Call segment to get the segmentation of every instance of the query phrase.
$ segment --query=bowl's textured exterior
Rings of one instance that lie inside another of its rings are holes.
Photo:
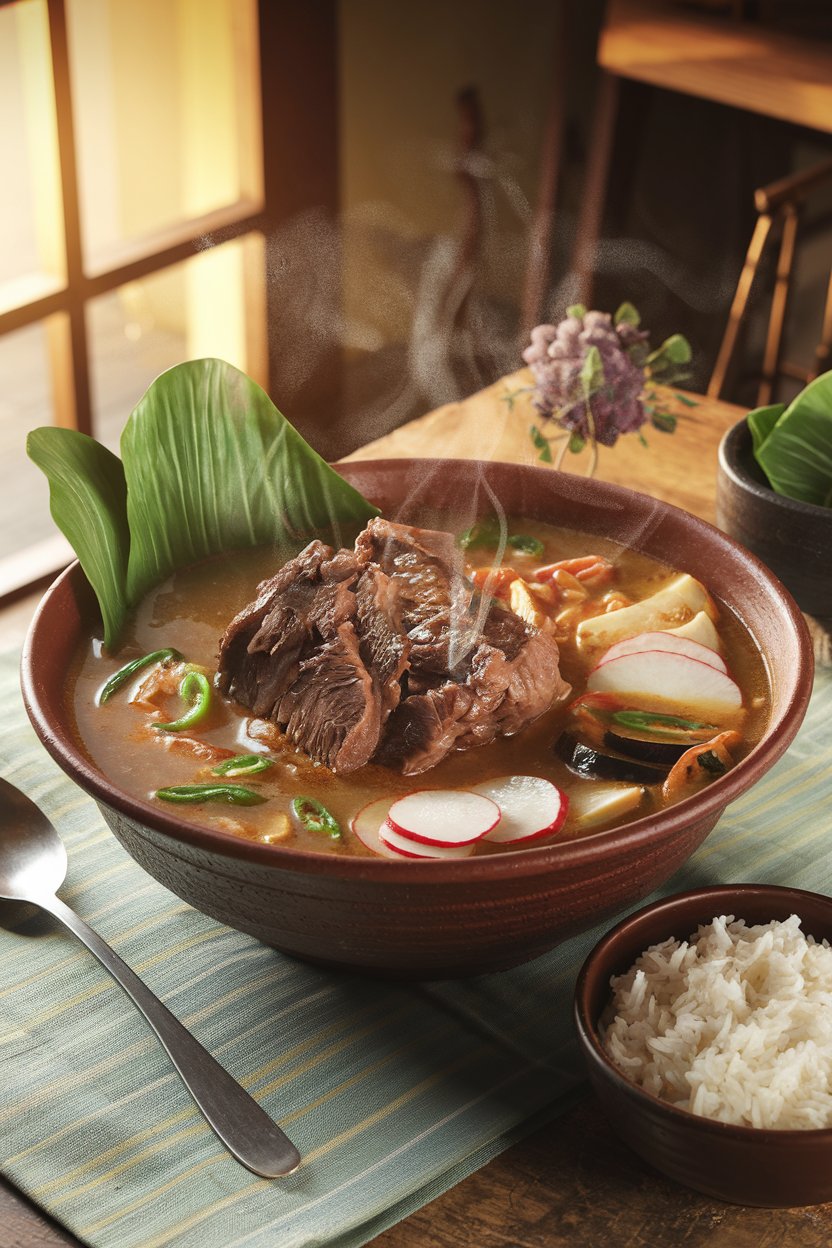
[[[384,976],[423,978],[476,974],[520,964],[644,897],[677,869],[707,836],[726,805],[757,780],[785,750],[803,718],[811,686],[812,658],[806,627],[794,603],[753,558],[714,528],[671,506],[611,485],[534,467],[455,461],[400,460],[343,464],[342,474],[392,518],[418,523],[427,507],[472,517],[496,494],[508,514],[536,517],[588,532],[609,535],[699,577],[742,618],[764,654],[771,678],[772,714],[763,740],[730,772],[701,793],[661,813],[588,838],[456,862],[407,862],[314,854],[257,843],[179,821],[176,813],[120,793],[77,746],[63,695],[67,671],[79,639],[97,618],[93,596],[77,564],[48,590],[30,630],[22,662],[24,698],[33,723],[47,749],[74,780],[95,797],[114,833],[142,866],[174,892],[199,909],[290,954],[328,966]]]
[[[640,1157],[670,1178],[713,1197],[737,1204],[767,1207],[787,1207],[832,1201],[832,1130],[767,1130],[722,1123],[679,1110],[637,1087],[620,1072],[603,1051],[597,1022],[611,996],[610,977],[624,973],[647,947],[671,937],[686,939],[702,924],[727,913],[753,924],[786,919],[795,912],[802,919],[804,933],[832,941],[832,898],[796,889],[752,884],[709,887],[669,897],[628,917],[601,940],[587,959],[576,983],[575,1020],[590,1079],[614,1129]]]
[[[788,498],[771,489],[753,455],[751,431],[743,418],[725,434],[720,445],[717,481],[717,521],[720,527],[759,557],[782,580],[804,612],[821,617],[832,617],[832,509]]]

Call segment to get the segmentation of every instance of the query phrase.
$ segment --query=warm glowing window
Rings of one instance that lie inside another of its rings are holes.
[[[0,6],[0,166],[5,172],[0,207],[0,594],[59,565],[64,549],[48,518],[45,485],[24,452],[26,430],[49,421],[91,432],[113,446],[126,418],[148,383],[171,363],[210,354],[222,356],[266,384],[262,151],[257,0],[26,0]]]

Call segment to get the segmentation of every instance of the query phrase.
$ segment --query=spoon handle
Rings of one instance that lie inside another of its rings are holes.
[[[300,1155],[292,1143],[258,1104],[199,1043],[98,934],[56,896],[37,897],[37,904],[51,913],[80,939],[128,994],[154,1030],[205,1119],[235,1158],[254,1173],[267,1179],[292,1173],[300,1163]]]

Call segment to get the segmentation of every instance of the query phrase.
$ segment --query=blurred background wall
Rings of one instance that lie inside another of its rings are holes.
[[[0,0],[0,551],[0,592],[53,567],[62,554],[48,512],[45,485],[23,454],[26,430],[47,422],[75,425],[115,447],[125,419],[153,376],[181,359],[217,354],[251,373],[321,452],[333,459],[414,416],[515,370],[527,334],[530,274],[541,276],[538,315],[558,319],[578,292],[573,247],[588,208],[586,175],[597,141],[598,39],[610,11],[602,0],[424,0],[418,5],[364,0]],[[754,188],[832,157],[832,120],[820,129],[676,90],[629,81],[621,88],[593,275],[593,305],[608,310],[631,299],[658,340],[677,330],[689,336],[695,353],[690,388],[707,388],[755,218]],[[808,362],[817,341],[832,258],[832,179],[807,205],[786,322],[786,352]],[[820,47],[832,37],[830,6],[818,3],[653,3],[652,10],[698,14],[721,30],[767,30]],[[776,250],[764,260],[725,397],[753,405]],[[552,146],[560,153],[544,250],[533,244]]]

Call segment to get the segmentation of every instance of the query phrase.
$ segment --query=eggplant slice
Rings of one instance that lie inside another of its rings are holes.
[[[579,776],[592,779],[620,781],[638,785],[649,785],[662,784],[668,772],[669,766],[658,766],[639,762],[632,758],[606,752],[582,742],[570,734],[564,732],[555,743],[555,751],[573,773]]]

